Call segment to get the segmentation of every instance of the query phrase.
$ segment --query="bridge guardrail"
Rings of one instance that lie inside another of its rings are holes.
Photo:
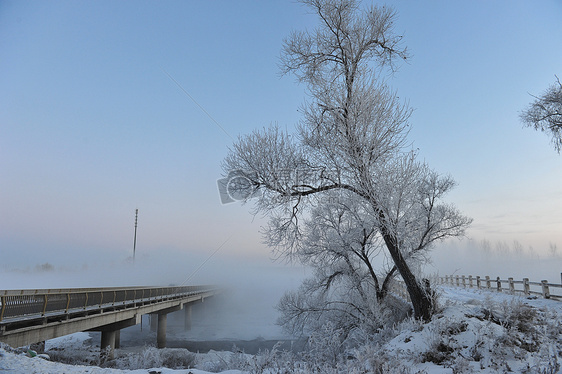
[[[182,297],[216,290],[215,286],[172,286],[168,287],[132,287],[61,289],[15,290],[0,290],[0,323],[13,321],[17,319],[40,318],[55,315],[125,306],[133,304],[147,303]]]

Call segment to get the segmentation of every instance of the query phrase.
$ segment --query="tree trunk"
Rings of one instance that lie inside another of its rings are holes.
[[[426,292],[425,288],[417,281],[415,276],[411,271],[395,242],[395,240],[392,236],[385,234],[383,236],[385,243],[394,262],[405,283],[413,306],[415,318],[421,319],[426,322],[431,319],[432,303],[430,294]]]
[[[395,273],[397,269],[396,264],[388,273],[384,280],[380,291],[383,299],[387,295],[389,288],[389,286],[391,282],[394,277],[394,273]]]

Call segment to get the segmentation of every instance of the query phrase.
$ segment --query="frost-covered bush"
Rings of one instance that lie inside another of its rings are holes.
[[[456,359],[454,352],[462,348],[462,343],[459,342],[458,335],[467,331],[468,324],[453,317],[441,316],[436,316],[431,323],[419,326],[418,330],[423,337],[423,342],[420,353],[420,362],[431,362],[438,365],[446,365],[450,366]],[[412,340],[412,337],[406,337],[405,342]]]
[[[332,323],[328,322],[319,331],[315,331],[309,338],[308,349],[305,353],[305,356],[309,362],[324,363],[330,365],[335,366],[342,361],[342,357],[345,350],[344,342],[345,340],[344,330],[336,328]]]
[[[0,342],[0,349],[1,349],[7,352],[13,352],[15,351],[14,348],[13,348],[7,344],[2,342]]]
[[[505,327],[509,330],[515,330],[523,332],[528,332],[533,331],[534,327],[532,322],[536,317],[537,313],[535,309],[525,304],[518,298],[511,299],[509,302],[504,300],[500,303],[493,302],[491,298],[487,297],[485,303],[483,311],[486,318],[500,325]]]
[[[148,346],[143,349],[139,354],[133,353],[126,356],[124,361],[126,362],[125,365],[115,365],[120,368],[135,369],[161,367],[163,363],[162,356],[161,358],[160,350],[153,346]]]
[[[231,369],[240,369],[244,362],[245,356],[243,352],[240,352],[234,345],[233,350],[235,353],[231,352],[217,351],[210,351],[205,354],[196,354],[195,366],[196,368],[210,372],[220,372]]]
[[[90,347],[83,344],[78,344],[61,347],[55,347],[47,351],[46,352],[52,361],[74,365],[100,365],[100,352]]]
[[[195,354],[183,349],[158,349],[153,346],[144,347],[140,352],[124,353],[119,354],[119,351],[115,351],[115,358],[111,360],[103,358],[108,356],[108,352],[104,354],[100,354],[99,350],[95,349],[88,345],[74,345],[72,346],[56,347],[49,350],[48,355],[52,361],[75,365],[100,366],[131,370],[164,367],[174,369],[186,369],[193,368],[195,363]]]
[[[194,361],[194,355],[185,350],[175,349],[158,349],[153,346],[147,346],[142,349],[142,351],[133,353],[128,353],[115,359],[111,365],[113,367],[121,369],[140,369],[164,367],[176,369],[177,368],[191,368]]]
[[[386,351],[384,347],[373,343],[368,343],[356,348],[352,351],[354,359],[346,361],[346,366],[347,372],[352,373],[396,374],[408,374],[412,373],[419,374],[427,373],[421,370],[414,370],[409,363],[405,363],[404,360],[397,355]]]
[[[303,363],[298,361],[295,355],[291,352],[279,350],[281,343],[280,341],[270,350],[264,350],[253,356],[245,356],[235,355],[234,359],[237,364],[236,368],[249,372],[251,374],[289,374],[302,372]]]
[[[460,357],[456,358],[452,366],[452,370],[453,374],[465,374],[474,373],[474,369],[470,366],[469,361],[469,360],[463,357]]]
[[[195,363],[195,354],[192,353],[184,349],[172,349],[168,348],[164,349],[159,349],[153,346],[148,346],[138,353],[128,353],[115,359],[111,364],[111,366],[116,368],[133,370],[138,369],[157,368],[162,367],[173,369],[186,369],[193,368]]]

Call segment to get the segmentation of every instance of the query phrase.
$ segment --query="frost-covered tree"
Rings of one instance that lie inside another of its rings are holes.
[[[383,325],[388,316],[383,307],[391,282],[396,272],[396,268],[385,254],[384,244],[377,232],[370,205],[363,199],[348,191],[341,194],[327,193],[328,197],[323,204],[311,210],[310,216],[305,220],[302,239],[297,254],[302,263],[314,269],[314,276],[304,281],[299,290],[286,292],[278,304],[278,308],[281,314],[278,322],[292,334],[313,334],[323,330],[329,324],[344,340],[356,329],[373,332]]]
[[[297,291],[287,292],[277,306],[281,312],[280,323],[292,332],[317,331],[324,323],[329,322],[345,336],[357,328],[363,331],[375,331],[391,319],[387,312],[391,309],[395,316],[405,316],[404,312],[396,309],[404,306],[393,298],[386,300],[398,268],[389,256],[386,244],[378,226],[378,219],[371,202],[352,192],[342,191],[336,194],[332,191],[324,194],[321,204],[311,209],[309,216],[301,224],[301,239],[295,252],[301,262],[314,269],[314,276],[306,280]],[[423,164],[417,163],[411,153],[398,168],[393,168],[390,173],[397,172],[401,175],[387,180],[393,185],[386,188],[397,192],[388,214],[396,216],[397,211],[402,217],[396,218],[404,227],[399,234],[405,259],[410,267],[420,264],[426,259],[426,255],[433,242],[448,236],[459,235],[463,229],[466,220],[449,207],[436,207],[435,201],[441,199],[441,194],[452,186],[452,179],[438,175]],[[404,192],[417,185],[406,197]]]
[[[333,249],[339,245],[339,251],[358,251],[359,255],[348,253],[338,258],[338,263],[345,265],[361,280],[368,266],[361,258],[361,250],[357,245],[362,236],[373,246],[368,255],[374,255],[377,248],[384,248],[392,262],[392,266],[405,282],[416,317],[427,320],[431,317],[432,300],[413,270],[413,265],[437,240],[462,235],[470,221],[453,207],[442,202],[442,197],[455,185],[451,178],[440,176],[418,161],[414,152],[408,150],[407,135],[411,110],[387,87],[376,79],[382,68],[394,66],[395,60],[407,58],[406,50],[400,46],[401,38],[393,33],[394,12],[388,8],[374,6],[363,10],[355,0],[303,0],[319,16],[320,24],[314,32],[294,32],[285,41],[281,59],[283,72],[293,74],[307,86],[310,99],[302,108],[303,118],[294,135],[273,126],[240,138],[233,146],[223,165],[230,188],[240,189],[235,195],[244,200],[255,198],[255,212],[269,215],[269,224],[263,231],[267,243],[286,256],[319,261],[335,259]],[[315,236],[330,235],[329,220],[342,212],[348,222],[343,228],[341,241],[328,239],[323,243],[315,244]],[[365,292],[378,293],[375,279],[371,276]],[[360,206],[361,218],[356,220],[351,217],[356,208]],[[345,264],[346,258],[353,259],[352,266]],[[361,225],[366,233],[357,230]],[[384,287],[379,283],[379,293]]]
[[[559,154],[562,149],[562,84],[557,76],[556,83],[550,86],[541,96],[535,97],[535,101],[529,105],[527,109],[521,113],[520,117],[525,125],[546,133],[551,136],[554,147]]]

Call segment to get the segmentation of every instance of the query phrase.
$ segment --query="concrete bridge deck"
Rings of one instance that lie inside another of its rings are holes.
[[[15,347],[29,345],[80,331],[102,331],[101,342],[102,351],[108,349],[109,355],[113,357],[113,348],[118,345],[120,329],[140,323],[143,314],[158,315],[157,346],[162,349],[166,343],[166,322],[167,314],[185,308],[185,321],[187,328],[191,323],[191,304],[201,301],[218,293],[218,288],[211,286],[180,286],[178,287],[146,287],[23,290],[0,290],[0,341]]]

